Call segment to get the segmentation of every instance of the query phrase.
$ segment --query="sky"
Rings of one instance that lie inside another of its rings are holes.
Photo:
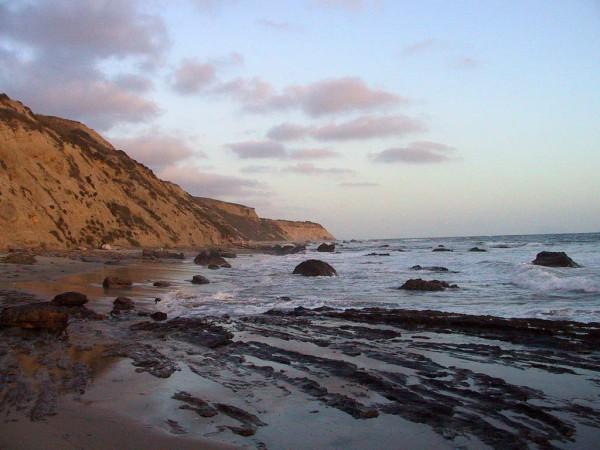
[[[318,221],[339,238],[384,238],[600,231],[600,0],[525,1],[263,0],[0,0],[0,90],[30,106],[36,112],[71,118],[86,123],[164,179],[178,183],[191,193],[250,205],[265,217]]]

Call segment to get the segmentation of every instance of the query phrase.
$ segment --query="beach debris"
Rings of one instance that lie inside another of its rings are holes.
[[[82,306],[88,302],[87,296],[81,293],[77,292],[69,291],[71,292],[66,292],[57,295],[53,298],[52,303],[56,305],[63,306],[71,307],[76,306]]]
[[[194,275],[192,278],[191,283],[194,284],[202,285],[205,284],[209,284],[210,282],[207,278],[202,275]]]
[[[109,288],[130,288],[132,285],[132,281],[128,279],[117,277],[106,277],[103,281],[103,287],[108,289]]]
[[[532,264],[537,265],[551,267],[567,267],[576,268],[581,266],[574,261],[564,252],[556,252],[542,251],[536,255],[536,259],[532,261]]]
[[[335,250],[335,243],[327,244],[328,243],[323,243],[319,245],[317,249],[318,252],[334,252]]]
[[[442,291],[448,288],[458,288],[457,284],[450,284],[444,281],[436,280],[409,279],[398,289],[401,289],[415,291]]]
[[[311,259],[303,262],[297,265],[294,270],[292,274],[299,274],[305,276],[333,276],[337,275],[336,270],[329,264],[325,262],[320,260]]]

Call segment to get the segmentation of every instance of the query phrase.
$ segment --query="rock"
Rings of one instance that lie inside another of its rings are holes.
[[[103,282],[103,287],[106,288],[129,288],[133,285],[132,284],[131,280],[126,279],[118,277],[106,277]]]
[[[171,283],[166,281],[157,281],[153,283],[154,288],[155,287],[166,288],[171,286]]]
[[[439,245],[431,251],[436,252],[451,252],[454,250],[445,247],[444,245]]]
[[[183,253],[171,252],[164,250],[143,250],[142,255],[143,258],[150,259],[184,259],[185,257]]]
[[[10,254],[0,259],[0,262],[8,264],[15,264],[32,265],[36,263],[35,255],[29,253],[23,252],[15,252]]]
[[[215,348],[227,345],[232,342],[233,334],[221,326],[214,324],[212,321],[205,318],[188,318],[178,317],[163,323],[144,322],[132,325],[131,329],[135,330],[150,331],[157,333],[163,336],[167,334],[176,338],[185,340],[196,345],[202,345],[211,348]]]
[[[543,251],[538,253],[534,261],[532,261],[532,264],[537,265],[551,267],[567,267],[576,268],[581,266],[574,261],[564,252],[553,252]]]
[[[199,265],[208,266],[212,265],[225,268],[231,268],[231,265],[220,255],[219,251],[215,250],[202,250],[194,259],[194,263]]]
[[[151,318],[156,321],[165,321],[167,318],[167,314],[163,312],[158,311],[151,314],[150,315]]]
[[[337,275],[336,270],[332,266],[325,262],[318,260],[311,259],[303,262],[296,266],[292,274],[299,274],[305,276],[332,276]]]
[[[378,253],[372,252],[374,253],[370,253],[365,256],[390,256],[390,253]]]
[[[330,244],[324,243],[323,243],[319,245],[317,249],[318,252],[334,252],[335,250],[335,243]]]
[[[287,255],[291,254],[295,254],[306,250],[306,245],[301,245],[289,244],[283,246],[278,244],[273,246],[271,250],[272,253],[279,256]]]
[[[451,285],[444,281],[434,280],[412,279],[408,279],[399,289],[409,290],[416,291],[442,291],[448,288],[459,288],[456,284]]]
[[[213,270],[217,270],[221,267],[215,264],[209,264],[207,267],[208,269]]]
[[[63,306],[71,307],[76,306],[81,306],[88,302],[87,296],[81,293],[77,292],[66,292],[61,294],[57,295],[53,298],[52,303],[56,305]]]
[[[469,252],[488,252],[486,251],[488,250],[477,247],[473,247],[469,249]]]
[[[103,250],[111,250],[114,248],[109,244],[108,244],[104,243],[106,244],[102,244],[100,248]]]
[[[227,251],[219,251],[220,256],[224,258],[237,258],[237,254],[233,253],[235,252]]]
[[[60,334],[65,330],[68,324],[68,313],[59,306],[48,302],[17,306],[4,308],[0,314],[0,326],[39,330],[44,330]]]
[[[435,272],[446,272],[450,271],[445,267],[439,266],[425,266],[415,265],[411,267],[411,270],[423,270]]]
[[[192,284],[199,284],[197,285],[209,284],[210,282],[207,278],[201,275],[194,275],[191,281]]]
[[[125,311],[134,309],[134,304],[133,300],[127,297],[118,297],[114,300],[113,305],[113,310],[116,311]]]

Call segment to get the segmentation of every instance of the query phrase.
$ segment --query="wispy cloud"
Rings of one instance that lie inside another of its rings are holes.
[[[350,169],[340,168],[324,168],[318,167],[311,163],[300,163],[285,167],[281,170],[288,172],[305,175],[331,175],[338,176],[351,175],[355,173],[355,171]]]
[[[401,49],[401,54],[405,56],[411,56],[426,53],[437,48],[441,47],[441,42],[435,39],[430,38],[424,39],[405,46]]]
[[[190,94],[198,92],[213,83],[216,79],[216,70],[213,64],[206,63],[202,63],[194,59],[184,59],[175,71],[172,85],[175,90],[181,94]]]
[[[240,159],[255,159],[278,158],[285,158],[287,154],[284,146],[278,142],[267,140],[263,140],[261,141],[245,141],[227,144],[227,147],[231,149]]]
[[[293,152],[289,154],[289,158],[298,160],[317,159],[333,158],[341,156],[338,152],[325,148],[312,148],[310,149],[300,149]]]
[[[403,163],[416,164],[439,163],[452,161],[457,159],[453,155],[456,149],[444,144],[426,141],[416,141],[404,147],[398,147],[387,149],[381,152],[371,154],[370,157],[374,162],[385,163]]]
[[[342,182],[342,183],[337,184],[342,187],[357,188],[365,188],[378,187],[379,185],[378,183],[368,182]]]

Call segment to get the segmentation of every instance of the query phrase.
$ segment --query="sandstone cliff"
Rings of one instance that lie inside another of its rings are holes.
[[[104,243],[130,247],[190,247],[208,245],[228,245],[259,240],[298,240],[329,239],[333,238],[321,225],[302,222],[273,221],[259,218],[253,208],[210,199],[193,197],[175,184],[158,179],[151,170],[115,148],[98,134],[81,123],[65,119],[35,114],[27,107],[1,93],[0,98],[0,248],[11,246],[66,248],[81,246],[96,247]]]

